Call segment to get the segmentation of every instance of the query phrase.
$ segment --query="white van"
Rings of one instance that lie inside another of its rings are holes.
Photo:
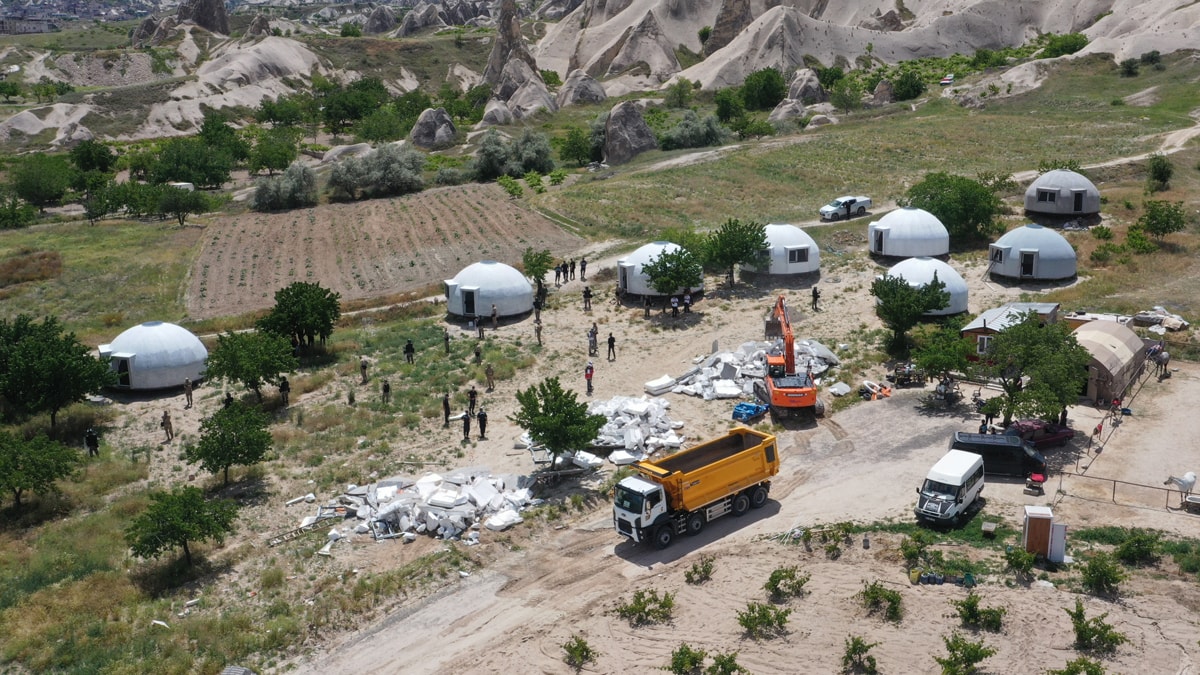
[[[914,512],[918,520],[936,523],[958,523],[969,512],[984,488],[984,463],[981,455],[960,450],[950,450],[929,471],[923,485],[917,489],[919,500]]]

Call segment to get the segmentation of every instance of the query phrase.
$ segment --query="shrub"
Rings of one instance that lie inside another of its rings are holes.
[[[506,164],[506,173],[514,177],[526,174],[531,171],[536,171],[541,174],[546,174],[554,170],[553,151],[547,136],[527,128],[518,138],[513,141],[508,154],[508,160]]]
[[[711,36],[712,32],[712,27],[707,25],[702,27],[698,31],[698,36],[699,40],[702,44],[706,43]]]
[[[800,572],[796,566],[779,567],[773,571],[763,588],[769,593],[772,600],[779,601],[804,594],[804,587],[811,578],[810,574]]]
[[[1093,264],[1104,264],[1109,263],[1113,256],[1123,252],[1123,247],[1110,242],[1105,242],[1091,252],[1089,257]]]
[[[526,183],[536,193],[540,194],[545,192],[545,188],[542,175],[536,171],[528,171],[523,177]]]
[[[545,69],[539,71],[544,84],[548,87],[557,87],[562,85],[562,81],[557,71]]]
[[[596,661],[600,654],[589,645],[584,637],[579,634],[574,634],[561,648],[565,651],[564,660],[567,664],[578,671],[587,663]]]
[[[1123,77],[1136,77],[1139,73],[1139,63],[1137,59],[1129,58],[1120,62],[1119,66],[1120,76]]]
[[[1081,570],[1082,584],[1085,589],[1094,594],[1117,594],[1120,582],[1127,577],[1111,556],[1105,553],[1098,553],[1087,561]]]
[[[842,659],[842,673],[861,673],[867,675],[874,675],[877,671],[877,662],[875,657],[869,654],[870,649],[879,643],[869,643],[863,638],[859,636],[848,636],[845,640],[845,647]]]
[[[741,89],[741,99],[748,110],[770,110],[786,97],[788,88],[781,72],[777,68],[770,67],[750,73],[745,79]]]
[[[956,609],[963,626],[972,629],[980,629],[993,632],[1001,631],[1003,617],[1006,613],[1006,609],[1001,607],[991,608],[980,607],[980,598],[973,590],[966,598],[960,601],[951,601]]]
[[[996,653],[996,649],[985,645],[981,642],[973,642],[968,640],[956,631],[949,638],[943,637],[943,641],[948,653],[947,657],[934,657],[935,661],[941,666],[943,675],[968,675],[977,672],[976,665]]]
[[[523,194],[524,191],[519,182],[513,178],[507,175],[503,175],[497,178],[498,184],[513,198],[520,198]]]
[[[1143,254],[1154,253],[1157,249],[1157,245],[1146,236],[1146,232],[1140,221],[1133,225],[1127,230],[1126,239],[1124,246],[1125,250]]]
[[[343,37],[357,38],[362,36],[361,28],[355,24],[349,23],[343,23],[340,28],[340,36]]]
[[[666,592],[660,597],[655,589],[646,590],[640,589],[635,592],[631,601],[618,606],[616,610],[617,615],[626,620],[633,626],[666,622],[670,620],[673,612],[674,602],[674,593]]]
[[[1094,227],[1090,230],[1093,237],[1099,240],[1106,241],[1113,239],[1113,231],[1107,226],[1099,225]]]
[[[738,611],[737,616],[738,622],[750,637],[756,640],[765,637],[774,637],[784,632],[791,610],[785,609],[762,603],[749,602],[745,611]]]
[[[1157,65],[1161,64],[1161,56],[1160,52],[1156,50],[1151,50],[1153,51],[1146,52],[1140,55],[1139,60],[1142,64],[1149,65]]]
[[[1047,41],[1042,53],[1042,58],[1053,58],[1078,52],[1088,44],[1088,38],[1084,35],[1080,33],[1067,33],[1069,34],[1051,35]]]
[[[471,176],[465,171],[460,169],[448,167],[442,167],[437,170],[434,179],[435,184],[442,186],[460,185],[469,182]]]
[[[915,99],[926,91],[926,84],[915,70],[908,69],[903,72],[895,79],[893,87],[894,94],[896,101],[902,101]]]
[[[906,569],[910,570],[916,567],[925,555],[927,547],[932,543],[930,536],[927,533],[919,531],[901,541],[900,546],[900,551],[905,563]]]
[[[830,102],[835,108],[845,111],[858,110],[862,105],[862,88],[854,79],[844,78],[837,82],[829,92]]]
[[[1005,555],[1006,566],[1016,574],[1018,578],[1026,580],[1030,578],[1031,574],[1036,558],[1035,554],[1027,551],[1019,546],[1012,546],[1006,550]]]
[[[744,117],[745,113],[745,107],[742,101],[738,90],[734,88],[726,88],[715,93],[714,100],[716,107],[716,114],[720,122],[727,124],[736,119]]]
[[[556,169],[549,174],[550,184],[553,186],[559,186],[564,182],[568,174],[566,170],[559,168],[561,169]]]
[[[1086,617],[1082,600],[1076,598],[1075,610],[1065,609],[1071,620],[1075,636],[1075,647],[1080,650],[1092,651],[1100,653],[1112,653],[1122,644],[1127,642],[1127,638],[1122,634],[1114,630],[1112,626],[1104,621],[1108,613],[1090,618]]]
[[[676,125],[665,131],[659,136],[659,142],[663,150],[669,150],[712,146],[722,144],[727,136],[727,132],[721,125],[717,117],[711,114],[701,119],[695,111],[688,110]]]
[[[1086,657],[1081,656],[1067,663],[1063,669],[1056,670],[1052,669],[1047,671],[1047,675],[1105,675],[1105,671],[1102,665],[1098,662]]]
[[[1114,553],[1116,558],[1126,565],[1137,566],[1152,564],[1159,559],[1160,537],[1159,533],[1142,530],[1133,530],[1127,539],[1118,546]]]
[[[884,587],[880,581],[876,580],[870,584],[864,584],[864,589],[858,594],[864,607],[867,608],[869,614],[880,612],[886,620],[894,622],[902,621],[903,616],[902,597],[898,591]]]
[[[1167,190],[1170,186],[1170,181],[1173,175],[1173,165],[1169,158],[1161,153],[1154,153],[1149,156],[1147,165],[1148,177],[1148,187],[1151,192]]]
[[[365,156],[363,162],[367,190],[377,196],[390,196],[406,194],[421,191],[424,187],[421,173],[424,168],[425,158],[422,153],[409,147],[389,144],[381,147]]]
[[[315,205],[318,200],[315,174],[312,169],[298,163],[294,163],[280,176],[261,179],[257,181],[252,206],[256,211],[273,211],[306,207]]]
[[[720,653],[713,655],[713,663],[704,671],[705,675],[731,675],[746,674],[750,671],[748,671],[736,662],[737,652],[730,652],[726,653]]]
[[[672,652],[670,664],[664,669],[676,675],[699,675],[702,671],[704,662],[707,655],[706,651],[693,649],[686,643],[681,643],[679,647]]]
[[[703,555],[698,562],[692,564],[691,568],[685,571],[685,581],[689,584],[698,585],[711,579],[714,566],[714,558],[711,556]]]
[[[673,83],[669,85],[665,91],[664,98],[664,104],[669,108],[685,108],[689,106],[693,98],[693,90],[692,83],[684,78],[677,78]]]

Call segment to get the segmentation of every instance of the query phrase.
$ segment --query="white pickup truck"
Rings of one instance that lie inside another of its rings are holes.
[[[844,217],[848,219],[856,215],[863,216],[872,205],[872,200],[868,196],[843,196],[820,208],[820,215],[823,220],[837,221]]]

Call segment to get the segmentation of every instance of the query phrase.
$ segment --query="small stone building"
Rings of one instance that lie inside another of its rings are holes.
[[[1035,224],[1028,224],[1009,231],[989,247],[989,271],[997,276],[1020,280],[1055,280],[1072,278],[1076,275],[1077,259],[1075,250],[1063,236],[1054,230]]]
[[[911,207],[905,207],[893,211],[868,225],[868,239],[870,253],[881,256],[896,257],[943,256],[949,253],[949,232],[938,218],[931,213],[922,209]]]
[[[777,275],[811,273],[819,271],[820,263],[820,250],[813,238],[801,228],[790,224],[767,224],[764,229],[768,247],[764,250],[761,263],[742,266],[745,270],[758,273]]]
[[[533,310],[534,290],[530,282],[521,272],[506,264],[491,260],[485,260],[468,266],[462,270],[452,279],[444,282],[448,314],[470,320],[476,316],[490,317],[492,304],[496,305],[499,317],[519,316]]]
[[[1076,172],[1063,169],[1055,169],[1041,175],[1031,183],[1025,194],[1025,210],[1030,212],[1064,216],[1083,216],[1097,214],[1100,210],[1100,193],[1094,184],[1084,176]]]

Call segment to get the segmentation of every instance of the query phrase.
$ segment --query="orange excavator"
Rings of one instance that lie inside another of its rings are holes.
[[[767,371],[761,387],[755,386],[760,399],[768,405],[772,414],[777,417],[790,417],[810,414],[821,418],[824,414],[824,405],[817,395],[817,387],[810,370],[802,373],[797,373],[794,346],[794,336],[790,322],[785,297],[780,294],[770,315],[765,322],[765,333],[768,338],[782,337],[782,351],[777,347],[770,349],[766,355]]]

